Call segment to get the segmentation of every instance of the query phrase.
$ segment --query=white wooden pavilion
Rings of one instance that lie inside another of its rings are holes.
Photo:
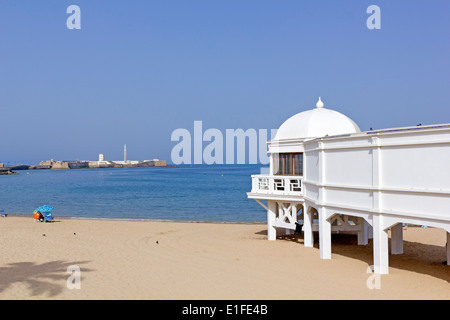
[[[325,108],[320,98],[315,108],[296,114],[282,124],[273,140],[268,142],[270,158],[270,171],[268,175],[252,175],[252,190],[247,195],[261,204],[267,211],[268,240],[276,240],[277,229],[284,229],[288,233],[302,225],[305,247],[314,247],[313,232],[319,231],[320,259],[332,259],[332,232],[355,232],[359,245],[368,245],[368,239],[373,239],[373,256],[374,273],[386,275],[389,271],[389,250],[393,254],[403,254],[403,224],[422,225],[446,229],[447,243],[450,239],[450,124],[408,127],[361,132],[356,123],[341,113]],[[450,249],[447,245],[447,263],[450,262]],[[389,248],[388,233],[389,228],[391,232],[391,244]]]

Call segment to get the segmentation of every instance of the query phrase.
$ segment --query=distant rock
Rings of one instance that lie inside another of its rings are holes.
[[[18,174],[18,173],[13,171],[9,168],[0,168],[0,175],[11,175]]]

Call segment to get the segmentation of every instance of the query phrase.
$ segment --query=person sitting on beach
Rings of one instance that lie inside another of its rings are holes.
[[[44,219],[44,217],[41,212],[37,211],[34,211],[34,217],[35,221],[38,221],[38,219],[41,223]]]

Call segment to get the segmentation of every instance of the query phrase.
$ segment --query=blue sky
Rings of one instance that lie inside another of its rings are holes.
[[[342,112],[353,119],[363,130],[450,122],[450,2],[446,0],[417,1],[307,0],[235,0],[222,1],[178,0],[163,1],[145,0],[116,1],[94,0],[0,0],[0,163],[32,163],[48,159],[95,159],[101,151],[110,159],[122,159],[123,143],[128,145],[128,159],[170,159],[170,152],[175,143],[170,141],[172,130],[183,128],[193,131],[193,121],[202,119],[204,129],[264,129],[277,128],[290,116],[315,106],[318,96],[322,97],[326,107]],[[67,6],[75,4],[81,8],[81,30],[70,30],[66,28]],[[381,8],[381,30],[368,30],[366,8],[373,3]]]

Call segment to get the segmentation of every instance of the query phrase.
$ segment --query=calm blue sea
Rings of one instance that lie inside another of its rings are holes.
[[[230,222],[263,222],[267,218],[264,209],[253,200],[247,199],[246,193],[251,189],[251,174],[259,174],[261,166],[255,165],[229,165],[213,166],[199,165],[197,166],[183,166],[175,168],[139,168],[56,170],[40,170],[18,171],[19,175],[0,176],[0,208],[11,214],[32,214],[34,209],[42,205],[49,205],[55,208],[54,217],[102,218],[125,219],[151,219]]]

